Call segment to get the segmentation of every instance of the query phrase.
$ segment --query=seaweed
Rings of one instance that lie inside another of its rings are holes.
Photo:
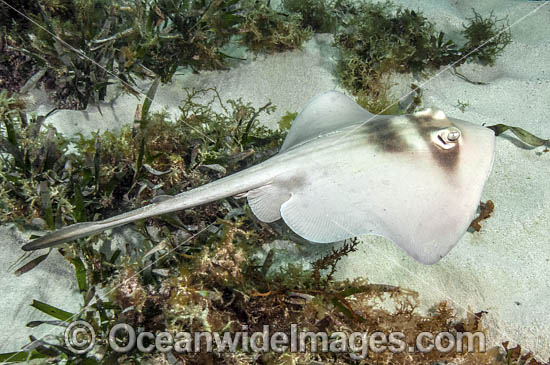
[[[280,129],[283,130],[289,130],[293,121],[297,117],[298,113],[296,112],[287,112],[281,119],[278,123]]]
[[[206,70],[223,69],[227,67],[225,60],[226,56],[221,52],[221,48],[229,42],[232,36],[236,34],[238,25],[243,21],[244,17],[238,13],[236,4],[240,1],[231,0],[211,1],[194,0],[190,1],[174,1],[150,2],[143,4],[136,2],[137,7],[135,17],[142,23],[133,26],[131,37],[132,41],[125,48],[125,64],[131,64],[142,65],[159,75],[164,83],[169,82],[178,68],[183,67],[189,67],[195,72]]]
[[[169,82],[178,69],[187,68],[194,72],[228,68],[230,57],[221,50],[236,40],[254,52],[279,52],[299,48],[314,32],[334,32],[336,45],[342,53],[336,69],[342,84],[368,104],[374,104],[379,98],[389,105],[396,101],[388,94],[387,76],[394,72],[424,74],[445,65],[457,66],[472,61],[492,65],[511,39],[506,19],[498,19],[492,14],[485,18],[474,10],[462,33],[467,42],[460,48],[442,32],[436,32],[432,23],[419,12],[394,6],[391,2],[355,4],[346,0],[309,0],[305,2],[290,0],[282,1],[286,14],[270,8],[269,1],[237,0],[195,0],[170,2],[166,1],[134,0],[131,6],[124,2],[106,2],[102,0],[88,0],[76,2],[50,1],[20,8],[1,3],[0,11],[14,15],[12,22],[6,21],[3,27],[16,23],[0,46],[8,45],[9,54],[4,55],[3,59],[16,57],[22,74],[12,81],[12,75],[5,74],[3,82],[21,84],[32,75],[40,76],[48,87],[55,90],[58,107],[83,109],[91,102],[97,103],[105,98],[108,86],[117,79],[125,90],[137,94],[134,77],[146,78],[160,76],[162,82]],[[47,70],[43,78],[38,70]],[[11,86],[12,92],[19,89]]]
[[[550,364],[550,359],[546,362],[539,362],[534,355],[530,352],[525,353],[522,349],[521,345],[518,344],[514,347],[510,347],[509,341],[506,341],[501,344],[505,351],[503,363],[507,365],[546,365]]]
[[[459,100],[457,100],[457,102],[456,107],[463,113],[465,112],[466,108],[470,106],[471,105],[467,102],[463,102]]]
[[[380,114],[391,115],[402,114],[406,111],[401,108],[399,101],[389,90],[385,76],[381,76],[377,82],[379,83],[375,91],[373,90],[366,92],[358,92],[355,99],[358,104],[373,114]]]
[[[531,146],[536,147],[546,146],[547,148],[550,147],[550,140],[541,138],[536,136],[522,128],[518,127],[511,126],[503,124],[495,124],[497,125],[488,126],[486,127],[494,131],[496,136],[500,136],[505,132],[509,130],[524,143]]]
[[[488,17],[483,17],[472,8],[474,16],[468,19],[469,24],[463,25],[464,29],[462,32],[467,41],[461,49],[461,54],[467,56],[470,61],[478,62],[484,65],[494,65],[497,57],[503,52],[505,48],[511,41],[511,34],[509,30],[509,25],[507,19],[497,19],[492,11]]]
[[[166,1],[140,0],[124,1],[84,0],[80,1],[54,1],[38,2],[35,6],[18,8],[6,3],[0,3],[0,12],[16,14],[14,21],[22,20],[20,26],[10,28],[10,35],[1,37],[0,48],[8,47],[12,56],[4,54],[0,60],[2,64],[16,56],[28,79],[38,67],[47,71],[43,81],[49,88],[55,90],[55,97],[58,107],[84,110],[91,101],[95,104],[105,99],[108,85],[117,83],[125,90],[134,94],[142,92],[136,86],[135,77],[144,78],[160,77],[163,83],[168,83],[178,69],[188,69],[195,73],[204,70],[227,69],[230,57],[221,50],[236,38],[255,52],[272,52],[298,48],[312,33],[300,27],[299,15],[294,14],[289,16],[278,13],[264,3],[248,0],[212,0]],[[25,76],[21,75],[17,80],[20,85],[24,82]],[[3,77],[9,80],[12,76],[7,74]],[[12,91],[19,91],[18,87],[12,87]]]
[[[337,68],[337,74],[342,84],[355,95],[375,100],[388,92],[387,77],[393,73],[412,73],[418,75],[425,75],[443,66],[451,66],[455,68],[466,62],[477,62],[489,65],[493,65],[497,57],[510,42],[511,36],[506,19],[496,19],[493,14],[483,17],[473,9],[474,16],[464,26],[462,33],[467,41],[460,48],[455,41],[447,38],[444,32],[437,32],[434,25],[422,13],[412,10],[399,7],[388,1],[384,3],[363,3],[347,10],[349,14],[344,24],[336,31],[334,45],[340,49],[340,57]]]
[[[31,56],[38,65],[47,69],[47,85],[56,91],[55,97],[60,107],[84,109],[90,101],[98,102],[104,99],[107,86],[111,77],[116,76],[119,72],[114,63],[116,51],[114,47],[108,48],[95,47],[93,42],[112,29],[117,27],[120,19],[115,17],[107,2],[99,0],[91,0],[76,2],[50,2],[38,3],[39,9],[32,13],[18,13],[28,21],[28,27],[23,34],[16,34],[19,40],[17,50]]]
[[[296,13],[301,15],[301,26],[304,28],[308,28],[317,33],[327,33],[335,31],[338,24],[338,18],[336,10],[336,4],[328,0],[283,0],[281,4],[284,10],[290,13]]]
[[[357,15],[352,17],[347,25],[335,34],[335,44],[341,51],[341,57],[338,64],[338,74],[343,85],[355,93],[370,91],[374,92],[380,88],[380,80],[383,74],[390,72],[423,72],[428,66],[430,61],[434,56],[434,48],[431,42],[434,31],[433,25],[420,13],[407,9],[398,8],[393,16],[392,12],[393,4],[387,3],[366,3],[358,6]]]
[[[18,45],[18,41],[5,32],[3,32],[0,26],[0,88],[11,93],[17,93],[21,90],[31,75],[35,74],[40,71],[37,62],[30,57],[29,55],[17,50]]]
[[[245,20],[240,24],[238,32],[240,37],[240,43],[246,46],[252,51],[256,53],[262,52],[267,53],[281,52],[301,48],[302,43],[311,38],[312,32],[308,29],[301,28],[301,16],[297,14],[286,15],[278,12],[262,1],[251,1],[251,4],[246,5],[246,10]]]
[[[300,363],[319,361],[341,364],[355,363],[346,352],[317,352],[312,350],[312,342],[307,343],[304,351],[254,353],[239,347],[236,352],[212,351],[188,349],[182,352],[150,353],[133,350],[125,354],[114,352],[108,345],[109,329],[117,323],[125,323],[145,331],[193,332],[202,331],[227,331],[231,334],[244,328],[252,332],[261,331],[264,324],[269,323],[272,331],[289,332],[292,324],[313,332],[342,333],[349,334],[353,331],[371,331],[372,327],[382,332],[398,328],[410,338],[416,333],[427,331],[482,331],[481,322],[482,314],[472,314],[461,320],[457,319],[449,305],[443,302],[434,307],[433,314],[424,316],[415,311],[415,293],[391,286],[370,284],[364,280],[349,282],[327,281],[327,286],[316,290],[314,280],[303,281],[304,277],[314,277],[313,271],[295,267],[273,273],[262,279],[247,280],[247,274],[254,269],[253,262],[246,260],[240,247],[247,238],[234,222],[226,225],[221,234],[212,236],[214,246],[205,246],[194,253],[182,257],[179,266],[168,271],[166,278],[153,274],[153,280],[148,280],[139,265],[122,265],[109,287],[110,298],[106,300],[96,295],[93,301],[77,316],[89,322],[97,335],[94,350],[84,354],[73,354],[60,337],[59,344],[34,342],[34,350],[19,353],[36,357],[47,354],[59,360],[121,363],[175,361],[194,364],[210,362],[252,363],[259,358],[266,363],[278,363],[291,360]],[[499,364],[497,350],[486,352],[414,353],[368,352],[368,361],[377,363],[411,361],[418,362],[425,361],[458,360],[473,364]],[[35,302],[35,307],[61,321],[73,320],[77,315],[42,303]],[[387,311],[378,307],[375,302],[382,300],[395,303],[396,311]],[[360,347],[354,350],[355,356],[367,355]],[[268,292],[258,292],[261,287],[272,287]],[[1,354],[3,360],[18,353]],[[126,339],[121,336],[119,344],[124,345]],[[22,361],[20,355],[9,360]],[[283,277],[287,278],[284,283],[279,280]],[[49,320],[40,323],[55,323]]]
[[[475,218],[471,223],[469,227],[477,232],[480,232],[482,227],[481,228],[480,222],[489,218],[493,212],[494,210],[494,204],[492,200],[488,200],[484,203],[480,201],[480,211],[478,217]]]
[[[317,286],[320,287],[327,287],[332,280],[336,270],[336,264],[345,256],[352,252],[355,252],[359,243],[359,239],[355,238],[348,241],[350,242],[345,242],[343,246],[337,249],[332,248],[332,253],[323,257],[316,261],[312,264],[313,270],[313,277]],[[321,278],[321,270],[329,270],[328,274],[323,278]]]
[[[0,29],[15,29],[19,31],[23,31],[29,27],[29,19],[21,14],[34,14],[40,12],[40,7],[38,2],[31,2],[24,0],[14,0],[10,2],[11,8],[0,2]]]
[[[4,98],[7,109],[2,109],[2,137],[0,145],[5,154],[0,173],[0,179],[2,183],[0,216],[3,221],[20,221],[27,217],[46,216],[49,225],[59,226],[83,220],[87,217],[107,216],[119,209],[136,207],[127,200],[137,198],[139,203],[151,199],[156,195],[180,192],[221,175],[208,166],[222,163],[227,174],[250,165],[259,159],[267,158],[276,152],[285,135],[283,131],[272,132],[256,123],[260,114],[272,112],[274,108],[268,104],[259,110],[239,100],[231,100],[221,104],[222,112],[216,113],[208,107],[196,103],[195,99],[200,95],[213,95],[210,103],[221,102],[215,90],[187,90],[187,96],[180,109],[182,113],[176,122],[168,121],[166,113],[158,113],[148,116],[141,130],[135,130],[130,126],[123,128],[119,135],[108,132],[86,139],[82,137],[70,141],[52,130],[38,132],[40,118],[28,120],[18,105],[16,97]],[[77,153],[69,153],[67,148],[70,144],[76,148]],[[150,134],[147,130],[164,131]]]

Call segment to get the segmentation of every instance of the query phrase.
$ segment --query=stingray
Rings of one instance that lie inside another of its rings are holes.
[[[253,213],[263,222],[273,222],[282,218],[293,231],[307,240],[317,243],[328,243],[368,234],[387,237],[415,259],[425,264],[435,264],[453,248],[466,231],[476,212],[483,187],[492,167],[495,139],[493,131],[484,127],[464,121],[447,117],[442,111],[429,109],[409,115],[374,115],[365,110],[344,94],[330,90],[312,99],[295,119],[278,154],[261,163],[239,172],[150,205],[100,221],[74,224],[49,233],[24,245],[23,250],[33,250],[53,246],[145,218],[178,211],[232,196],[246,197]]]

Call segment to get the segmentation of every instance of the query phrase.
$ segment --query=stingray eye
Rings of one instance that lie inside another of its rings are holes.
[[[454,127],[450,127],[448,130],[447,136],[447,140],[450,142],[457,142],[461,136],[460,130]]]
[[[455,127],[449,127],[436,132],[434,137],[434,141],[439,147],[447,150],[455,147],[458,143],[461,137],[461,133],[459,129]]]

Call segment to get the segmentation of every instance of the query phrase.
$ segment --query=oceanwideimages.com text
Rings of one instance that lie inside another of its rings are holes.
[[[371,333],[363,332],[316,332],[299,329],[296,324],[292,324],[288,331],[271,331],[270,325],[264,325],[262,331],[250,332],[247,326],[242,326],[241,331],[231,332],[177,332],[179,333],[138,331],[126,324],[117,324],[109,330],[108,345],[116,352],[127,353],[136,350],[143,353],[160,352],[194,353],[201,352],[266,352],[271,351],[279,353],[286,352],[322,352],[347,353],[354,359],[363,359],[371,352],[379,352],[390,351],[394,353],[409,352],[430,352],[435,351],[446,353],[453,351],[460,352],[484,352],[486,348],[484,332],[441,332],[437,333],[421,332],[411,342],[402,331],[387,333],[376,331]],[[85,353],[92,350],[97,339],[92,326],[84,321],[77,321],[70,324],[65,331],[65,345],[75,353]]]

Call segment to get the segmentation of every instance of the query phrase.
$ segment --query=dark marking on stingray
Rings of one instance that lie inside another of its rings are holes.
[[[294,190],[299,188],[308,184],[307,178],[303,172],[299,172],[288,178],[280,179],[280,183],[288,189],[288,191]]]
[[[433,158],[440,166],[443,170],[449,173],[455,172],[460,158],[460,142],[453,148],[446,150],[439,147],[431,140],[432,133],[442,129],[454,126],[448,119],[436,119],[429,115],[423,115],[419,116],[415,115],[409,115],[407,116],[416,129],[419,134],[430,148],[430,151]]]
[[[368,143],[373,145],[385,152],[398,153],[407,151],[410,147],[405,139],[402,135],[402,132],[398,126],[392,124],[391,118],[381,118],[370,121],[363,126],[363,133],[366,134]]]
[[[443,150],[431,143],[430,149],[434,158],[443,169],[449,172],[455,172],[458,165],[460,152],[460,144],[457,144],[457,146],[449,150]]]
[[[429,149],[433,158],[443,170],[450,174],[456,171],[458,166],[460,151],[460,142],[453,148],[446,150],[439,147],[432,141],[431,137],[432,133],[448,127],[455,126],[447,119],[436,119],[429,115],[412,115],[402,116],[407,118],[408,123],[404,126],[402,122],[394,123],[393,116],[385,118],[378,118],[367,123],[363,127],[362,132],[366,135],[368,143],[375,146],[382,151],[390,153],[401,153],[406,152],[412,148],[407,141],[403,132],[411,132],[415,131],[424,141]]]

